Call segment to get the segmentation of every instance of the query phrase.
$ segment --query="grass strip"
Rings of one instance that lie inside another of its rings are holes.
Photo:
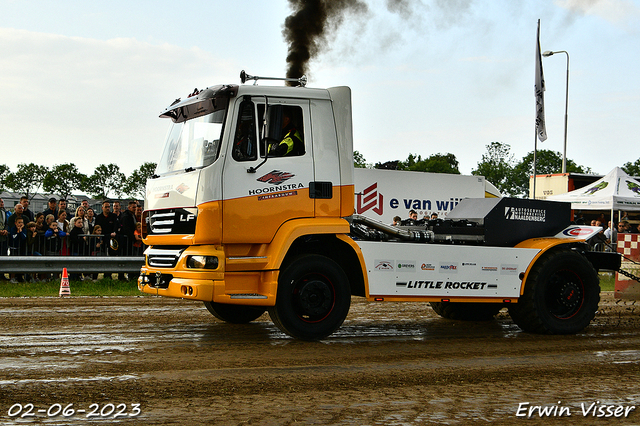
[[[599,274],[601,291],[614,291],[615,283],[615,273],[607,272],[601,272]]]
[[[145,294],[138,290],[136,281],[121,281],[110,279],[102,279],[95,282],[91,281],[70,281],[69,284],[71,296],[140,296]],[[59,295],[60,285],[60,279],[34,283],[28,282],[16,283],[12,283],[8,281],[0,281],[0,297],[50,297]]]

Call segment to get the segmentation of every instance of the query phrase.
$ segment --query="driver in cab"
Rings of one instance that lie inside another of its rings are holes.
[[[269,149],[269,155],[278,157],[290,155],[300,155],[304,152],[299,151],[303,146],[302,137],[300,133],[295,127],[292,122],[290,113],[285,111],[282,117],[282,134],[284,135],[281,141],[270,144]]]

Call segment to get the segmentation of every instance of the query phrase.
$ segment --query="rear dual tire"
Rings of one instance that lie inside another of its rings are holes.
[[[600,287],[597,273],[589,261],[579,253],[565,248],[547,253],[537,260],[530,272],[525,284],[524,292],[517,304],[510,305],[509,312],[514,322],[524,331],[545,334],[574,334],[586,328],[595,316],[600,298]]]

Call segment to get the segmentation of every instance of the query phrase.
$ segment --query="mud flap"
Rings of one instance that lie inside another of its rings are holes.
[[[588,251],[583,253],[585,256],[593,266],[596,271],[604,270],[619,271],[621,264],[621,257],[619,253],[613,252],[602,252]]]

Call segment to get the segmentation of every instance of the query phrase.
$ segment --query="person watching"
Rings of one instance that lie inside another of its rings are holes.
[[[56,198],[52,197],[48,199],[48,207],[47,209],[43,211],[43,213],[46,217],[51,214],[52,215],[56,218],[58,217],[58,211],[57,202]]]
[[[10,228],[9,235],[10,240],[9,244],[10,254],[13,256],[25,256],[27,253],[27,236],[23,217],[19,217],[15,219],[14,225]],[[17,274],[11,280],[12,283],[21,282],[25,282],[24,274]]]
[[[402,221],[402,225],[405,226],[414,226],[418,224],[418,215],[416,211],[412,209],[409,212],[409,218]]]
[[[34,222],[35,220],[35,216],[33,212],[29,209],[30,202],[27,196],[21,196],[20,200],[20,204],[24,205],[23,206],[23,213],[26,217],[25,220],[29,222]]]
[[[58,216],[61,211],[67,212],[66,213],[66,218],[69,219],[72,217],[72,212],[68,209],[67,208],[67,200],[65,199],[60,199],[58,205]]]
[[[10,215],[10,212],[5,210],[4,204],[4,200],[0,197],[0,256],[8,256],[8,236],[9,232],[8,219]],[[5,274],[0,274],[0,280],[6,280]]]
[[[24,223],[25,223],[29,222],[28,218],[24,214],[24,208],[22,204],[19,203],[15,205],[14,209],[14,213],[10,216],[9,216],[7,224],[10,229],[13,225],[14,227],[15,222],[18,218],[22,218]]]

